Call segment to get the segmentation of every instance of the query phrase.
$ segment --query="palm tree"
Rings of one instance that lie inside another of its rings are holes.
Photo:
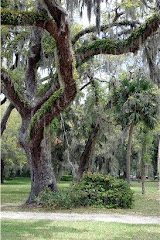
[[[156,90],[151,82],[143,76],[138,76],[132,79],[126,77],[120,82],[119,86],[113,89],[112,99],[113,105],[115,109],[115,117],[118,123],[122,125],[122,127],[129,128],[129,133],[127,149],[126,164],[126,179],[128,184],[130,184],[130,159],[131,153],[132,139],[134,131],[134,128],[138,123],[143,122],[145,126],[149,128],[149,129],[153,129],[157,121],[158,105],[158,99]]]

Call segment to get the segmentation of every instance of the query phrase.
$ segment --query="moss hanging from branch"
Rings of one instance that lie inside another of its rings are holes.
[[[77,61],[77,66],[81,65],[84,62],[88,60],[95,55],[101,54],[110,54],[117,55],[129,52],[136,52],[139,48],[142,43],[154,32],[158,29],[160,21],[160,16],[155,14],[153,16],[149,18],[146,22],[132,32],[130,36],[127,39],[123,40],[105,39],[100,40],[96,40],[88,44],[81,47],[76,51]]]

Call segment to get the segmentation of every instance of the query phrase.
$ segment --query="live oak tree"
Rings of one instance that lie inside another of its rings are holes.
[[[19,134],[19,142],[24,149],[31,167],[31,191],[27,202],[30,203],[34,201],[34,199],[44,187],[49,187],[54,191],[58,191],[55,177],[51,161],[51,157],[50,150],[51,146],[46,135],[46,129],[55,117],[59,115],[74,99],[77,93],[76,80],[77,76],[76,69],[91,58],[99,54],[109,54],[118,55],[130,52],[135,53],[146,40],[150,36],[159,29],[160,18],[157,12],[144,23],[140,25],[132,19],[127,20],[123,18],[124,12],[120,12],[121,9],[127,9],[122,2],[119,6],[115,1],[114,11],[107,24],[100,26],[100,1],[88,1],[88,11],[90,18],[91,7],[95,7],[97,14],[97,22],[96,27],[86,29],[80,32],[72,39],[70,35],[69,8],[68,9],[68,14],[59,0],[45,0],[41,1],[30,1],[31,5],[27,8],[20,2],[22,6],[17,6],[13,9],[8,9],[2,8],[1,19],[2,26],[6,25],[16,28],[17,26],[32,26],[30,35],[27,40],[29,51],[27,51],[26,57],[27,65],[25,60],[23,66],[24,76],[23,83],[18,84],[18,82],[13,81],[15,74],[3,67],[1,74],[2,86],[2,90],[5,95],[21,115],[22,121],[22,125]],[[42,61],[42,52],[43,46],[42,41],[42,37],[44,30],[50,34],[53,39],[48,46],[52,45],[55,50],[53,60],[54,70],[50,76],[48,82],[41,91],[39,95],[38,86],[39,83],[37,71]],[[81,36],[90,32],[101,31],[106,31],[115,27],[121,27],[125,28],[130,27],[124,31],[125,39],[116,37],[113,29],[112,33],[113,39],[109,38],[94,40],[89,43],[79,46],[75,44]],[[2,7],[6,7],[7,2],[3,1]],[[22,59],[17,58],[17,62],[23,62]],[[156,8],[152,8],[152,12],[156,12]],[[87,1],[81,1],[84,6]],[[19,35],[19,27],[17,31]]]

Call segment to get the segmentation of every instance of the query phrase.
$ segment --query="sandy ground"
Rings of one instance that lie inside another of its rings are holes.
[[[160,225],[160,217],[154,216],[146,216],[130,215],[110,214],[100,214],[92,213],[88,214],[68,213],[44,213],[24,212],[18,212],[4,211],[2,212],[1,213],[1,219],[6,219],[35,220],[51,220],[55,221],[59,220],[68,221],[94,221],[111,222],[115,222],[131,224],[156,224]]]

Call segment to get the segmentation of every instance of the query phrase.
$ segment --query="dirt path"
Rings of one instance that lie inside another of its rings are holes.
[[[133,224],[156,224],[160,225],[160,217],[152,216],[140,216],[130,215],[110,214],[99,214],[94,213],[88,214],[68,213],[44,213],[24,212],[16,212],[4,211],[2,212],[1,213],[1,219],[14,219],[33,220],[51,220],[58,221],[56,220],[71,221],[96,221],[111,222],[115,222]]]

